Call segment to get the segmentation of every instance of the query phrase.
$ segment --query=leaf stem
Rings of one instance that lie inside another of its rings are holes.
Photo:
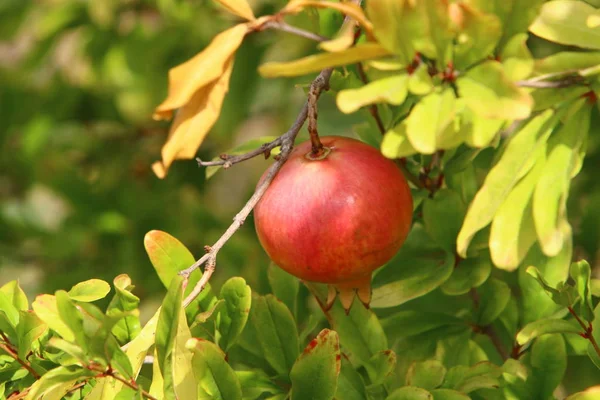
[[[321,42],[329,40],[327,37],[308,31],[298,28],[280,20],[272,20],[265,23],[262,27],[262,29],[273,29],[288,33],[311,40],[318,42]]]
[[[568,310],[570,313],[576,320],[582,328],[584,332],[581,336],[589,340],[599,357],[600,355],[600,347],[595,339],[593,335],[593,329],[591,323],[586,324],[578,315],[574,309],[569,305]]]

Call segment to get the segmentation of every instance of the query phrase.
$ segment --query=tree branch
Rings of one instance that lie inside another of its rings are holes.
[[[273,29],[293,34],[300,37],[319,42],[330,40],[327,37],[290,25],[283,21],[276,20],[272,20],[265,23],[262,27],[262,29]]]
[[[583,82],[586,80],[580,76],[568,76],[563,79],[554,81],[549,81],[541,79],[538,77],[527,80],[516,81],[517,86],[529,88],[562,88],[572,86]]]
[[[10,344],[0,342],[0,349],[4,350],[9,356],[13,358],[23,367],[36,379],[40,379],[40,375],[25,361],[20,358],[18,354],[12,347]]]
[[[276,175],[290,155],[293,149],[295,139],[307,118],[309,107],[307,101],[289,130],[279,138],[267,145],[273,148],[281,145],[281,152],[277,157],[275,162],[269,169],[264,179],[256,189],[254,193],[245,205],[234,218],[233,222],[220,238],[216,241],[214,245],[207,248],[207,253],[188,268],[179,273],[187,279],[194,270],[205,264],[204,273],[192,291],[186,298],[182,304],[186,307],[202,292],[215,270],[217,254],[225,244],[243,224],[246,219],[266,191]],[[311,90],[318,97],[327,86],[333,69],[329,68],[322,71],[315,79],[311,85]],[[239,162],[265,152],[262,146],[261,148],[242,156],[238,156],[234,161]],[[232,163],[233,156],[228,161]]]

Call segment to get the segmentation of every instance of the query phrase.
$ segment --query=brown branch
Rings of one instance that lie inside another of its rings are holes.
[[[231,156],[224,154],[220,157],[220,160],[208,161],[203,161],[199,158],[196,158],[198,165],[203,167],[216,166],[223,166],[225,169],[230,167],[235,164],[251,159],[260,155],[269,156],[271,151],[275,148],[281,146],[283,138],[282,136],[270,142],[263,144],[258,148],[243,154]]]
[[[5,343],[0,343],[0,349],[4,350],[9,356],[13,358],[27,370],[36,380],[41,378],[41,376],[25,361],[20,358],[16,350],[12,348],[11,344]]]
[[[599,357],[600,355],[600,347],[595,339],[593,335],[593,329],[591,323],[586,324],[577,314],[573,308],[569,305],[568,310],[571,314],[577,321],[584,331],[581,336],[589,340]]]
[[[319,138],[317,126],[317,121],[318,113],[317,102],[322,91],[329,89],[329,82],[333,69],[329,68],[322,71],[313,82],[309,90],[307,103],[308,109],[308,130],[312,146],[311,157],[317,157],[323,154],[323,146]]]
[[[302,108],[294,123],[287,132],[280,137],[281,152],[278,156],[274,164],[270,167],[266,176],[245,205],[235,217],[233,222],[221,237],[211,246],[207,248],[208,252],[191,266],[179,273],[187,279],[191,273],[205,263],[204,273],[190,294],[184,300],[183,305],[186,307],[200,294],[208,282],[214,272],[216,265],[216,258],[218,253],[225,244],[243,224],[245,220],[262,197],[277,173],[287,160],[293,149],[295,139],[307,118],[309,107],[307,101]],[[332,70],[330,68],[322,71],[313,82],[310,89],[318,96],[328,85]]]
[[[88,365],[87,368],[92,371],[98,372],[100,373],[94,377],[97,379],[110,377],[120,382],[131,389],[138,392],[142,394],[142,396],[150,400],[159,400],[153,396],[148,392],[141,388],[133,379],[130,381],[124,378],[117,375],[110,366],[105,370],[101,368],[96,367],[93,365]],[[76,386],[80,384],[74,385]]]

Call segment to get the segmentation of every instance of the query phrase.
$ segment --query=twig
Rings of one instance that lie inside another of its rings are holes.
[[[126,379],[115,374],[110,365],[107,370],[89,365],[88,369],[92,371],[98,372],[100,373],[94,377],[97,378],[105,378],[110,377],[120,382],[131,389],[138,392],[142,394],[142,396],[150,400],[159,400],[140,387],[133,379],[130,381]]]
[[[584,331],[585,332],[580,335],[584,338],[589,340],[599,357],[600,355],[600,347],[595,339],[593,335],[593,329],[591,323],[586,324],[577,314],[573,308],[569,306],[568,310],[573,316],[577,321]]]
[[[234,218],[233,222],[221,237],[211,246],[207,248],[208,252],[191,266],[179,273],[186,278],[201,265],[205,263],[205,267],[202,277],[198,282],[190,294],[186,298],[182,304],[186,307],[200,294],[208,282],[215,270],[217,254],[224,245],[243,224],[245,220],[264,194],[275,176],[287,160],[293,149],[295,139],[308,116],[308,102],[306,102],[302,108],[294,123],[287,132],[280,137],[280,142],[275,141],[281,146],[281,152],[278,156],[274,164],[270,167],[266,176],[245,205]],[[332,70],[333,69],[329,68],[322,71],[313,82],[310,89],[318,96],[328,85]]]
[[[317,126],[317,119],[318,113],[317,102],[320,95],[323,90],[327,90],[329,87],[329,82],[333,69],[329,68],[322,71],[313,82],[309,90],[307,103],[308,109],[308,130],[312,146],[311,157],[317,157],[323,154],[323,146],[319,138]]]
[[[261,28],[264,29],[273,29],[293,34],[297,36],[301,37],[315,41],[320,42],[330,40],[327,37],[290,25],[283,21],[275,20],[271,20],[264,24]]]
[[[16,351],[7,343],[0,343],[0,349],[4,350],[9,356],[13,358],[20,364],[36,379],[40,379],[40,375],[25,361],[21,359]]]
[[[239,155],[231,156],[225,154],[221,156],[221,159],[212,161],[203,161],[199,158],[196,158],[198,165],[203,167],[216,166],[223,166],[223,168],[228,168],[235,164],[251,159],[260,155],[265,155],[266,158],[273,149],[281,145],[282,141],[282,135],[276,139],[270,142],[266,143],[262,145],[258,148],[249,152]]]

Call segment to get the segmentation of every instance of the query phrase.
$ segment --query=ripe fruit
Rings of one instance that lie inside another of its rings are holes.
[[[258,237],[263,247],[274,263],[291,274],[303,280],[330,284],[329,307],[336,298],[332,286],[339,292],[339,298],[348,311],[356,291],[360,300],[367,306],[370,301],[370,284],[372,272],[390,260],[400,248],[409,232],[412,216],[412,199],[408,185],[399,168],[376,149],[357,140],[341,137],[332,136],[320,138],[327,153],[312,160],[310,141],[302,143],[295,148],[255,208],[255,221]]]

